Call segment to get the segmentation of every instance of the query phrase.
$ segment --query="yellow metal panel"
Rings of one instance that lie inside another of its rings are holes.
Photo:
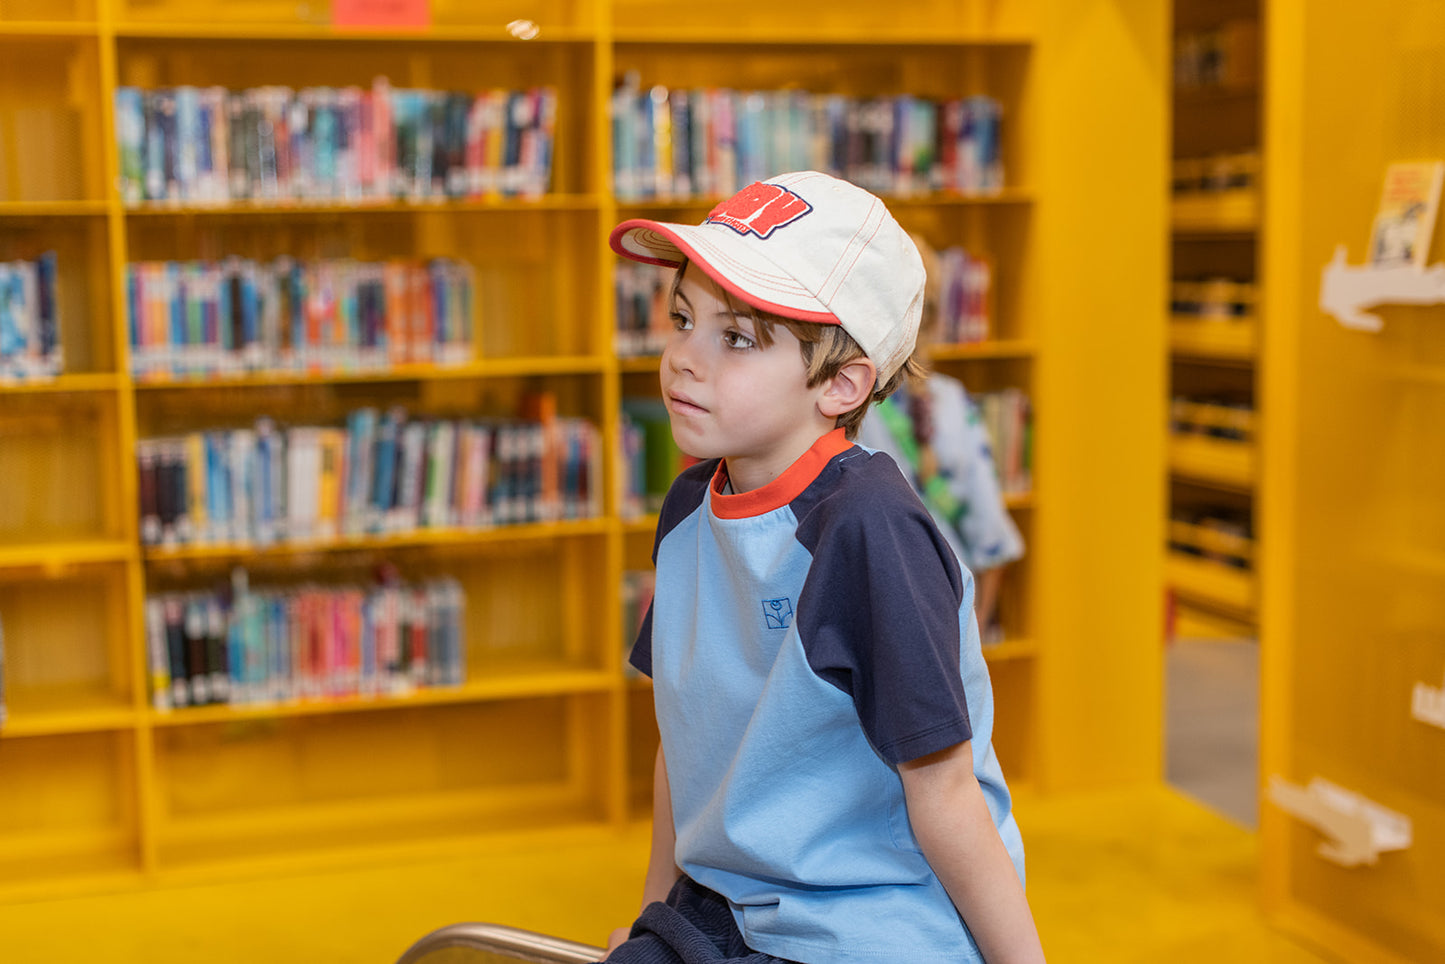
[[[1445,406],[1438,379],[1403,377],[1403,372],[1445,372],[1445,332],[1440,308],[1385,309],[1385,331],[1375,336],[1347,330],[1316,308],[1321,272],[1337,244],[1346,244],[1351,262],[1361,263],[1387,162],[1445,156],[1445,121],[1436,92],[1444,79],[1445,13],[1438,4],[1403,0],[1364,8],[1345,4],[1271,3],[1270,132],[1279,142],[1266,151],[1271,197],[1266,215],[1272,293],[1267,308],[1266,506],[1264,767],[1296,782],[1321,776],[1411,818],[1415,845],[1383,856],[1377,866],[1345,871],[1318,858],[1316,833],[1268,811],[1263,833],[1267,897],[1283,923],[1325,919],[1358,946],[1357,960],[1437,960],[1445,955],[1445,877],[1439,874],[1445,813],[1445,773],[1439,766],[1442,732],[1410,717],[1411,690],[1418,681],[1438,686],[1445,663],[1445,553],[1445,458],[1438,443]],[[1343,75],[1330,66],[1350,57],[1352,70]],[[1433,262],[1443,253],[1437,232]]]

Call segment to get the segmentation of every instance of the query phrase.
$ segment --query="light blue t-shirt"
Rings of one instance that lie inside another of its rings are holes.
[[[972,584],[893,461],[848,443],[839,430],[824,437],[784,475],[760,490],[724,496],[725,467],[713,460],[684,471],[668,494],[657,529],[655,594],[631,661],[652,678],[673,806],[677,863],[692,879],[726,897],[745,941],[753,950],[800,962],[941,964],[981,960],[977,947],[912,834],[896,765],[971,739],[975,773],[1021,880],[1024,855],[1008,792],[991,745],[992,693],[972,613]]]

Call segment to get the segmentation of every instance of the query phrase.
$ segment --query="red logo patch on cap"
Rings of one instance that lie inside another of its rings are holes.
[[[761,238],[768,238],[774,230],[795,220],[812,210],[811,204],[786,188],[775,184],[756,182],[716,206],[710,213],[705,223],[722,224],[744,235],[754,234]]]

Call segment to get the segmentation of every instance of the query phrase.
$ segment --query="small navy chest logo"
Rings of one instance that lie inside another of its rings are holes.
[[[780,630],[789,628],[793,615],[793,610],[789,598],[781,598],[761,600],[767,628]]]

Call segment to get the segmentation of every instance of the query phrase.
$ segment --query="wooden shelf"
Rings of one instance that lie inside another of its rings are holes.
[[[998,643],[986,644],[981,648],[987,662],[991,664],[1031,660],[1037,656],[1037,646],[1031,639],[1006,639]]]
[[[7,569],[34,568],[50,571],[61,571],[74,566],[95,563],[123,562],[134,558],[137,553],[136,547],[128,541],[109,539],[83,539],[71,541],[12,545],[0,547],[0,570]]]
[[[111,373],[80,373],[78,374],[63,374],[51,379],[18,381],[0,379],[0,396],[13,395],[59,393],[108,392],[116,391],[121,385],[121,377]]]
[[[605,693],[617,683],[615,673],[605,670],[563,669],[554,666],[487,674],[460,687],[421,688],[405,694],[356,695],[325,699],[289,701],[274,703],[225,704],[180,708],[169,711],[149,710],[148,717],[154,727],[171,727],[254,719],[273,719],[389,710],[584,693]]]
[[[0,20],[0,40],[11,38],[45,38],[50,37],[97,36],[100,28],[98,22],[83,20]]]
[[[607,361],[603,356],[543,356],[491,359],[453,366],[431,365],[399,366],[385,369],[319,372],[281,371],[229,374],[177,375],[151,375],[135,380],[135,390],[150,393],[169,391],[211,391],[222,389],[310,385],[440,381],[540,375],[600,374],[607,369]]]
[[[1202,436],[1172,435],[1168,444],[1169,468],[1172,473],[1193,480],[1245,491],[1252,490],[1257,475],[1254,445]]]
[[[8,200],[0,199],[0,218],[11,217],[70,217],[104,215],[110,210],[110,205],[107,201],[87,200]]]
[[[122,699],[95,686],[72,685],[38,688],[17,687],[13,683],[7,701],[8,718],[0,728],[0,734],[8,738],[125,730],[134,726],[138,718],[136,711]]]
[[[1184,553],[1171,551],[1166,556],[1166,581],[1173,590],[1195,602],[1221,607],[1235,614],[1252,614],[1256,604],[1256,580],[1252,572]]]
[[[1175,233],[1206,234],[1224,234],[1253,232],[1258,228],[1260,216],[1259,193],[1253,189],[1234,189],[1225,191],[1174,196],[1171,203],[1171,221]]]
[[[594,32],[575,28],[544,25],[536,37],[525,41],[509,33],[505,25],[435,25],[418,29],[389,28],[337,27],[329,23],[235,22],[168,22],[137,20],[117,23],[114,29],[118,38],[161,40],[187,40],[199,38],[211,40],[411,44],[480,43],[519,44],[591,43],[596,39]]]
[[[598,196],[589,194],[546,194],[534,198],[460,199],[439,197],[410,200],[377,198],[333,199],[236,200],[212,204],[189,204],[150,202],[126,206],[124,210],[127,218],[195,218],[202,219],[299,217],[465,212],[474,213],[550,211],[597,211],[602,203]]]
[[[419,529],[405,532],[337,538],[333,540],[277,543],[265,546],[250,544],[151,546],[142,549],[146,563],[182,562],[236,562],[248,559],[260,560],[362,550],[382,550],[432,546],[471,546],[520,541],[539,541],[606,534],[611,524],[605,516],[591,519],[501,525],[471,529]]]
[[[936,361],[960,361],[974,359],[1023,359],[1032,358],[1036,353],[1038,344],[1028,339],[990,339],[978,342],[959,344],[935,344],[931,350],[931,358]]]
[[[1257,324],[1255,318],[1229,319],[1201,319],[1175,315],[1169,320],[1169,343],[1171,352],[1175,355],[1227,363],[1244,364],[1251,363],[1256,355],[1258,337]]]

